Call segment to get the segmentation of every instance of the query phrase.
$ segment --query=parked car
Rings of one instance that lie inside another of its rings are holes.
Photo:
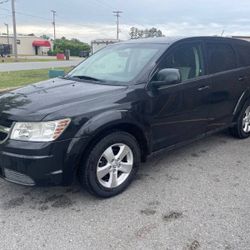
[[[11,53],[11,45],[5,44],[0,44],[0,57],[2,57],[9,56]]]
[[[164,148],[172,149],[228,127],[232,134],[242,139],[250,136],[250,43],[240,40],[217,37],[194,37],[179,39],[165,38],[133,40],[109,46],[88,58],[64,77],[41,82],[6,93],[0,97],[0,175],[8,181],[29,186],[38,185],[70,185],[76,176],[89,192],[100,197],[110,197],[118,194],[127,188],[135,176],[139,166],[153,152]]]
[[[86,58],[90,56],[90,51],[80,51],[79,56],[80,57],[82,57]]]

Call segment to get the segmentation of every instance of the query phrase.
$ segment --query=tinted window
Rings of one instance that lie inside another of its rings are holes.
[[[242,44],[242,45],[240,44],[238,45],[236,45],[237,50],[239,57],[239,62],[240,66],[250,66],[250,44],[249,46],[247,45]]]
[[[172,68],[179,69],[181,75],[182,81],[198,77],[202,75],[203,75],[203,71],[204,67],[201,47],[199,44],[184,44],[177,47],[171,52],[167,56],[161,68]]]
[[[236,68],[236,57],[234,52],[232,48],[229,44],[215,43],[208,43],[207,46],[208,59],[209,73],[211,74],[219,72],[221,72],[229,70]]]

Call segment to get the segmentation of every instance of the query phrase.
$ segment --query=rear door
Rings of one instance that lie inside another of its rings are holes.
[[[239,40],[234,42],[234,47],[237,52],[238,56],[238,62],[240,79],[242,83],[242,85],[244,89],[245,90],[250,87],[250,43],[245,41],[244,41]]]
[[[210,80],[210,86],[208,99],[209,107],[208,113],[210,121],[209,123],[208,130],[213,130],[227,125],[231,123],[233,116],[233,112],[238,101],[243,91],[243,85],[240,71],[237,62],[237,54],[230,42],[224,41],[214,41],[213,40],[205,42],[208,67],[208,72]]]

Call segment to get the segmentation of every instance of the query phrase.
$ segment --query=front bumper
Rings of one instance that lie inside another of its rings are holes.
[[[19,184],[30,186],[39,185],[37,186],[58,185],[67,185],[73,182],[74,174],[74,170],[76,169],[78,152],[77,151],[79,148],[75,146],[76,142],[82,141],[82,139],[72,139],[68,140],[60,141],[50,143],[24,142],[11,140],[6,141],[4,144],[0,144],[0,177],[4,178],[5,180]]]

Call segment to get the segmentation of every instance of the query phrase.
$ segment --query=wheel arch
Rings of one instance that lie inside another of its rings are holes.
[[[142,128],[137,125],[133,123],[122,121],[120,121],[120,122],[108,124],[99,128],[91,137],[86,144],[82,153],[81,161],[86,157],[94,146],[100,139],[113,132],[117,131],[121,131],[126,132],[134,136],[137,141],[141,151],[141,159],[143,162],[147,160],[146,159],[147,155],[151,152],[150,146],[150,142],[148,136],[144,133]]]
[[[150,127],[139,121],[140,117],[139,116],[135,117],[129,111],[125,110],[116,110],[104,112],[93,117],[86,122],[78,131],[75,137],[71,142],[67,150],[67,156],[65,160],[66,164],[64,170],[65,183],[70,183],[78,171],[80,166],[82,165],[96,143],[102,138],[112,132],[117,131],[123,131],[129,133],[134,136],[138,143],[141,151],[141,160],[145,163],[147,155],[151,153],[152,149]],[[72,165],[74,166],[72,172]]]
[[[240,114],[243,107],[248,100],[250,100],[250,88],[247,88],[242,94],[239,99],[235,107],[233,114],[233,121],[234,123],[237,119],[239,115]]]

